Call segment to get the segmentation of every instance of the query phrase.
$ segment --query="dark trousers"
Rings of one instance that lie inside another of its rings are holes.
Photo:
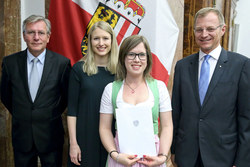
[[[200,151],[199,152],[195,166],[196,167],[204,167],[201,156]]]
[[[33,146],[32,150],[28,152],[21,152],[19,151],[14,148],[14,153],[15,167],[37,167],[38,165],[38,157],[39,157],[41,164],[42,167],[62,167],[62,147],[59,148],[50,152],[45,153],[41,153]]]

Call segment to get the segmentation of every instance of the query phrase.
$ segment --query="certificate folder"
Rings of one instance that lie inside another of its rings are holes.
[[[137,106],[129,108],[116,109],[116,118],[117,124],[118,138],[120,150],[121,153],[124,153],[134,155],[138,155],[139,159],[143,157],[143,155],[147,155],[156,156],[156,152],[155,139],[153,127],[152,114],[151,107],[140,107]]]

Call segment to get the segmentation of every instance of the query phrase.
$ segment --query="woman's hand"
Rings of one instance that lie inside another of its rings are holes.
[[[157,166],[161,165],[167,161],[165,160],[167,160],[165,156],[150,156],[144,155],[142,160],[140,160],[137,162],[145,165],[149,167]]]
[[[113,156],[112,156],[115,161],[126,166],[131,166],[135,164],[136,164],[136,162],[140,159],[136,157],[138,156],[136,155],[131,155],[120,153],[118,154],[117,154]]]
[[[70,148],[70,153],[69,153],[72,164],[73,163],[76,165],[80,165],[80,163],[79,163],[81,160],[81,152],[80,148],[78,144],[74,144],[72,145],[71,143]]]

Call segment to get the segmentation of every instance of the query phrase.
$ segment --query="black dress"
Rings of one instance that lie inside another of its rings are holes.
[[[104,89],[106,85],[114,80],[114,75],[113,75],[103,67],[98,67],[98,73],[94,75],[90,76],[83,72],[83,67],[82,69],[83,62],[77,62],[73,67],[70,76],[69,84],[68,107],[68,116],[74,116],[77,118],[76,127],[76,135],[78,144],[81,150],[81,156],[82,160],[81,162],[81,166],[88,167],[104,167],[106,163],[107,153],[100,140],[99,131],[99,112],[101,97]],[[68,166],[76,166],[71,162],[69,157],[68,162]]]

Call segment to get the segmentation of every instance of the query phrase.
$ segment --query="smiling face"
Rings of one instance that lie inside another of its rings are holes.
[[[91,43],[93,51],[95,54],[95,56],[106,57],[108,56],[111,49],[111,43],[112,41],[111,36],[112,35],[107,32],[97,27],[93,32],[91,36]]]
[[[47,33],[46,25],[44,21],[40,21],[33,23],[29,23],[26,25],[26,29],[24,33],[23,34],[24,41],[26,42],[28,49],[32,55],[36,57],[42,53],[45,49],[50,38],[50,34]]]
[[[126,56],[125,59],[125,65],[127,72],[127,76],[132,75],[132,76],[136,76],[141,75],[142,77],[145,69],[146,69],[147,65],[147,57],[146,55],[144,60],[140,60],[140,59],[137,54],[133,60],[128,57],[130,56]],[[142,53],[147,55],[147,53],[144,44],[141,42],[135,47],[131,50],[130,50],[128,54],[130,53],[141,54],[143,54]]]
[[[203,29],[203,31],[194,31],[195,36],[195,40],[196,42],[199,46],[202,51],[207,54],[209,53],[217,47],[220,43],[221,38],[224,34],[227,26],[223,25],[220,26],[220,25],[218,17],[215,13],[211,12],[206,15],[207,16],[202,17],[198,17],[196,21],[196,25],[195,29]],[[214,30],[212,31],[207,31],[209,30]]]

